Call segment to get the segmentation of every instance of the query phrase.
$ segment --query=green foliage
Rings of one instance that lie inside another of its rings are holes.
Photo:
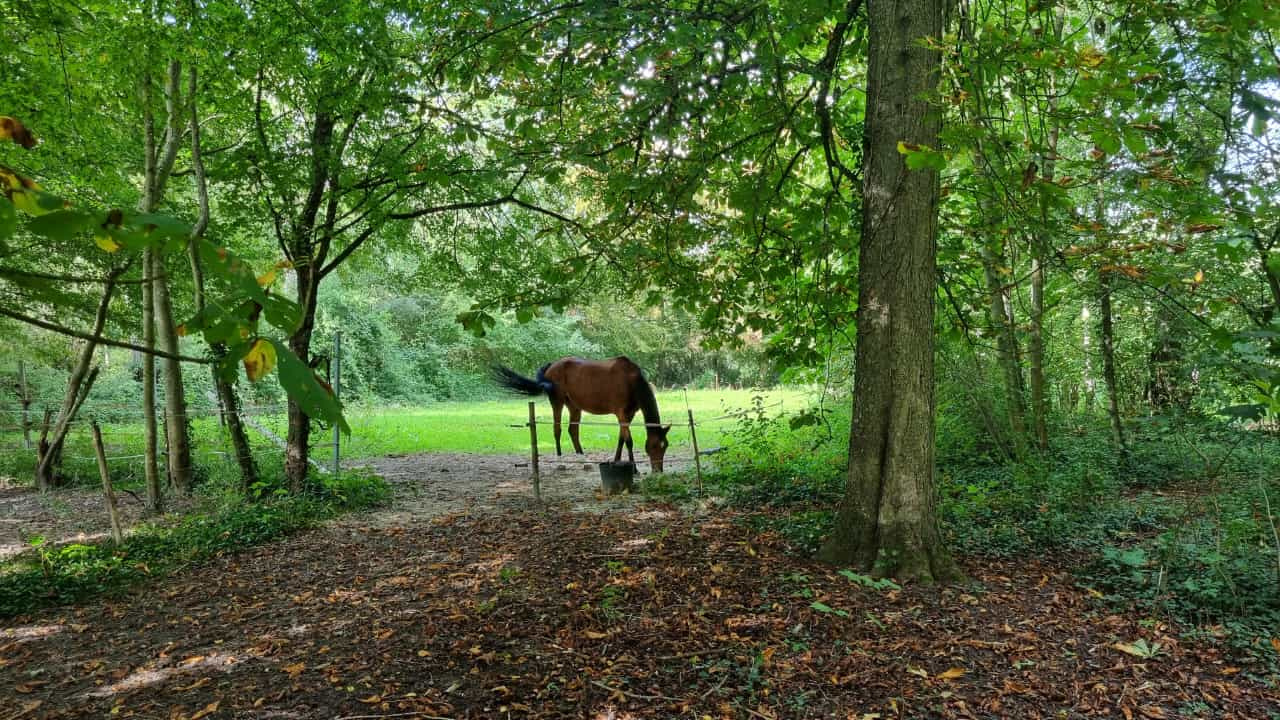
[[[367,476],[345,475],[335,479],[318,477],[303,495],[243,504],[236,498],[225,498],[206,513],[189,514],[173,524],[151,524],[133,531],[123,544],[74,544],[53,548],[42,538],[32,539],[32,551],[0,564],[0,618],[23,614],[43,607],[79,602],[99,594],[117,594],[142,581],[176,571],[207,560],[270,541],[305,528],[333,515],[387,501],[390,489],[380,479]]]

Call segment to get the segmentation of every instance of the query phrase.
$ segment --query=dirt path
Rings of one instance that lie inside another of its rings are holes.
[[[396,499],[391,508],[346,518],[339,522],[385,527],[420,521],[463,510],[486,512],[531,508],[534,503],[534,491],[529,456],[456,453],[425,453],[382,458],[353,464],[372,468],[392,485]],[[597,512],[636,504],[635,496],[604,497],[597,463],[612,460],[612,453],[598,452],[582,456],[542,457],[539,464],[542,498],[549,504],[578,511]],[[689,458],[667,458],[665,469],[672,472],[687,469],[693,461]],[[648,475],[646,463],[641,466],[641,484]]]

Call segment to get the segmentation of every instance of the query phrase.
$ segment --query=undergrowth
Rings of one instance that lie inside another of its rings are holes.
[[[1055,428],[1052,452],[1029,452],[1018,462],[998,455],[978,437],[941,422],[937,448],[938,515],[946,543],[957,555],[971,557],[1027,557],[1053,553],[1073,557],[1080,583],[1103,594],[1105,601],[1118,605],[1135,604],[1193,627],[1207,627],[1274,663],[1278,656],[1270,641],[1280,623],[1280,540],[1275,525],[1280,513],[1280,441],[1212,418],[1183,417],[1138,419],[1128,427],[1128,453],[1114,451],[1106,425],[1089,418],[1071,418]],[[844,488],[849,431],[848,410],[796,422],[766,417],[762,410],[744,418],[706,476],[708,488],[733,506],[747,510],[751,526],[780,533],[798,554],[812,555],[829,531]],[[668,479],[660,489],[671,494],[678,483]]]

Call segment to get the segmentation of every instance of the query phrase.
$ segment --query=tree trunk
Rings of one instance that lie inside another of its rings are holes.
[[[96,341],[86,341],[68,379],[68,384],[62,405],[56,420],[47,436],[41,438],[36,469],[36,480],[38,488],[44,492],[60,483],[59,473],[64,442],[69,430],[89,392],[97,375],[96,368],[91,371],[90,366],[97,347]],[[116,280],[124,269],[112,271],[108,274],[96,312],[92,332],[93,337],[100,336],[104,328],[110,302],[114,294]]]
[[[193,465],[187,416],[187,402],[183,385],[181,363],[174,356],[161,359],[165,382],[165,419],[168,475],[171,483],[179,493],[186,494],[192,489]],[[157,276],[153,292],[154,310],[154,326],[160,349],[171,355],[177,355],[180,349],[174,324],[165,259],[161,253],[155,253],[152,258],[154,271]]]
[[[848,484],[832,533],[819,554],[823,560],[868,572],[908,580],[948,580],[958,573],[940,538],[936,520],[934,490],[934,418],[933,335],[938,174],[930,169],[907,171],[898,141],[936,147],[941,119],[926,99],[935,90],[940,66],[940,54],[924,46],[924,39],[942,34],[942,0],[871,0],[868,6],[869,51],[861,248],[860,252],[855,387]]]
[[[1108,402],[1108,412],[1114,443],[1117,451],[1123,460],[1128,454],[1119,409],[1114,347],[1114,326],[1111,296],[1114,287],[1110,273],[1101,272],[1099,278],[1099,290],[1101,345],[1104,378]]]
[[[1007,289],[1001,277],[1005,258],[1002,244],[998,254],[983,246],[981,257],[988,288],[988,320],[997,341],[997,356],[1006,389],[1006,412],[1016,452],[1020,455],[1026,443],[1025,396],[1014,320]]]
[[[288,429],[285,466],[285,474],[290,484],[291,491],[297,493],[302,489],[308,470],[310,419],[292,397],[288,403]],[[304,362],[309,362],[311,337],[314,327],[318,286],[320,277],[314,265],[304,264],[296,267],[297,299],[302,312],[302,322],[298,329],[289,339],[289,348]]]
[[[195,312],[200,315],[205,309],[205,283],[199,251],[199,243],[208,227],[210,214],[207,182],[201,146],[201,129],[199,120],[197,71],[193,64],[189,69],[189,126],[192,170],[195,183],[199,213],[188,244],[188,251],[192,274]],[[227,356],[225,344],[217,343],[210,347],[215,360],[211,371],[219,407],[220,425],[227,430],[240,469],[242,490],[247,494],[258,481],[258,475],[247,434],[239,413],[240,409],[234,386],[218,372],[219,362]]]
[[[150,353],[144,353],[142,359],[142,397],[144,436],[144,473],[148,511],[159,515],[163,510],[163,497],[158,468],[158,436],[156,412],[155,371],[155,356]],[[142,302],[143,346],[149,350],[155,349],[154,284],[150,279],[154,277],[153,251],[148,248],[143,253],[143,277],[148,280],[142,284]]]

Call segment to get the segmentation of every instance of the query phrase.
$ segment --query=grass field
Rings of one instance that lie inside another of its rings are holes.
[[[390,455],[426,452],[467,452],[493,454],[528,453],[527,398],[514,397],[495,401],[453,402],[402,408],[351,406],[346,411],[352,434],[342,438],[343,461]],[[812,396],[806,389],[789,388],[764,391],[749,390],[678,390],[657,393],[663,421],[672,425],[670,453],[691,453],[686,407],[694,412],[700,448],[717,447],[740,420],[724,416],[739,414],[760,405],[769,416],[798,411],[809,404]],[[141,479],[142,423],[107,423],[102,426],[114,477],[126,487]],[[231,466],[217,418],[206,416],[191,419],[198,463],[208,468],[215,465]],[[7,431],[0,438],[0,477],[23,483],[29,482],[33,471],[33,452],[20,449],[21,434]],[[97,483],[97,474],[85,424],[68,439],[64,472],[77,483]],[[581,442],[588,452],[613,449],[618,433],[612,416],[583,415],[583,423],[603,423],[581,427]],[[540,453],[554,453],[551,410],[546,398],[538,398],[536,407]],[[315,431],[313,455],[326,464],[331,456],[331,432]],[[286,425],[284,415],[252,415],[254,421],[283,437]],[[260,434],[250,430],[256,453],[265,459],[281,454],[278,448]],[[637,455],[642,455],[643,432],[637,431]],[[566,430],[562,438],[562,448],[573,450]]]

